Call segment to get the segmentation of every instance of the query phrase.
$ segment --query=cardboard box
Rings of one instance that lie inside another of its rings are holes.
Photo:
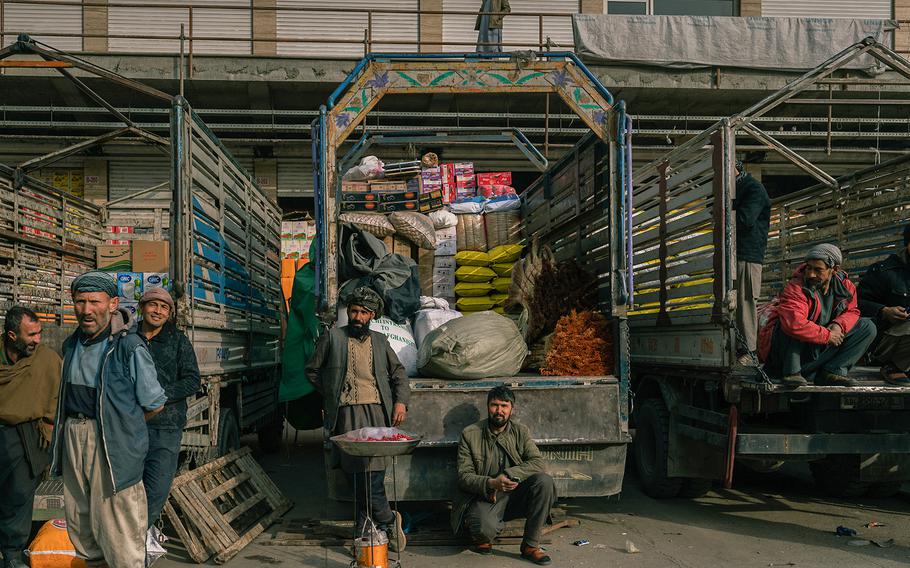
[[[356,192],[346,192],[342,191],[341,197],[343,202],[372,202],[379,201],[378,197],[379,193],[368,192],[364,193]]]
[[[85,158],[83,163],[84,177],[84,199],[95,204],[102,204],[108,200],[108,160],[101,158]]]
[[[341,212],[375,212],[379,211],[379,203],[372,201],[369,202],[353,201],[343,202],[340,205]]]
[[[168,241],[160,241],[134,240],[132,246],[132,270],[136,272],[156,272],[158,273],[169,272],[169,245]]]
[[[436,241],[437,247],[434,254],[438,257],[452,256],[456,254],[457,250],[457,227],[450,227],[448,228],[440,229],[436,230]]]
[[[342,181],[342,192],[364,193],[369,191],[369,183],[364,181]]]
[[[486,172],[484,173],[476,173],[476,182],[479,187],[483,187],[495,185],[501,185],[512,186],[512,172]]]
[[[422,295],[432,295],[433,289],[433,273],[435,265],[435,259],[434,250],[418,249],[418,268],[421,291]]]
[[[143,273],[143,278],[142,287],[143,293],[148,290],[154,288],[163,288],[169,291],[171,290],[171,281],[168,273]]]
[[[379,201],[384,203],[389,202],[394,202],[413,201],[418,200],[418,191],[406,191],[404,192],[387,192],[376,194],[379,198]]]
[[[419,211],[422,213],[429,213],[443,208],[444,204],[441,198],[439,199],[423,200],[419,202]]]
[[[139,306],[138,302],[131,302],[120,299],[119,307],[127,310],[130,314],[133,319],[137,318],[139,314]]]
[[[449,256],[443,256],[437,255],[434,259],[434,270],[449,270],[453,276],[456,269],[457,271],[457,264],[453,255]]]
[[[379,204],[378,211],[383,212],[410,211],[419,211],[419,202],[415,200],[413,201],[407,201],[387,203],[383,203]]]
[[[409,258],[415,258],[416,254],[415,250],[417,246],[409,240],[398,235],[393,235],[393,253]]]
[[[373,180],[369,182],[370,191],[375,192],[402,192],[408,190],[408,186],[406,181]]]
[[[142,294],[143,274],[136,272],[119,272],[117,275],[118,295],[122,302],[138,302],[141,298]]]
[[[132,270],[131,247],[128,245],[99,245],[96,250],[96,264],[98,269],[114,272],[127,272]]]

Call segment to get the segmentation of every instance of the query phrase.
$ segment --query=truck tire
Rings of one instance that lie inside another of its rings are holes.
[[[280,418],[279,420],[265,425],[257,429],[257,433],[260,450],[268,454],[273,454],[278,452],[281,448],[284,431],[284,419]]]
[[[702,497],[712,488],[713,481],[708,479],[692,478],[684,478],[680,488],[678,496],[682,498],[690,498],[690,499]]]
[[[217,445],[218,456],[222,456],[240,447],[240,435],[239,426],[234,409],[230,408],[223,408],[220,410]]]
[[[841,455],[833,455],[810,463],[810,469],[815,482],[823,491],[832,496],[842,498],[855,498],[863,496],[869,489],[870,483],[859,480],[859,456]]]
[[[658,399],[648,399],[638,407],[635,418],[636,432],[633,448],[637,472],[645,493],[654,498],[661,499],[672,498],[679,494],[683,480],[682,478],[668,478],[667,473],[667,461],[669,441],[669,413],[663,401]]]
[[[899,493],[904,482],[900,481],[890,481],[888,482],[877,482],[871,484],[866,495],[867,497],[876,498],[889,498],[894,496]]]

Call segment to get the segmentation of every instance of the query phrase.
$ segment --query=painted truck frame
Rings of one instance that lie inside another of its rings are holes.
[[[778,293],[813,244],[835,241],[845,250],[845,268],[855,284],[868,266],[892,253],[900,240],[899,227],[910,218],[910,160],[903,156],[837,179],[756,127],[751,120],[795,98],[857,57],[872,56],[903,77],[910,77],[910,65],[885,47],[868,39],[849,48],[745,112],[722,121],[677,148],[634,171],[633,256],[635,275],[635,305],[630,315],[636,438],[633,452],[645,490],[656,498],[702,495],[716,479],[731,487],[735,462],[759,470],[777,469],[784,461],[808,461],[816,482],[839,496],[892,495],[910,475],[910,388],[887,385],[859,367],[854,372],[860,387],[814,386],[785,388],[758,369],[736,366],[737,347],[745,344],[734,324],[736,258],[734,197],[737,136],[753,138],[819,180],[820,184],[775,201],[764,269],[763,303]]]
[[[4,313],[11,305],[27,305],[40,314],[45,341],[59,350],[63,340],[76,328],[69,287],[75,276],[95,267],[96,247],[109,237],[106,226],[131,226],[149,231],[132,237],[169,241],[170,263],[177,305],[176,322],[192,341],[202,377],[201,393],[189,401],[188,422],[182,440],[183,451],[198,465],[238,445],[241,433],[258,432],[265,445],[277,446],[284,422],[277,399],[280,363],[282,302],[280,287],[280,209],[257,185],[181,96],[174,97],[35,44],[26,37],[0,52],[13,65],[17,54],[35,54],[64,70],[76,68],[167,102],[171,115],[170,137],[165,139],[128,123],[122,129],[13,166],[0,165],[0,266],[0,309]],[[164,148],[171,156],[171,183],[97,206],[55,189],[28,175],[33,170],[125,134],[132,134]],[[43,485],[36,499],[36,517],[47,517],[56,507],[62,488],[56,480]],[[75,84],[108,107],[107,103],[77,78]]]
[[[340,181],[338,166],[339,147],[383,95],[419,93],[510,93],[533,92],[558,94],[593,131],[525,192],[524,236],[550,246],[559,260],[574,258],[598,276],[603,311],[613,317],[616,370],[610,377],[561,377],[521,376],[473,381],[450,381],[415,377],[410,380],[412,395],[406,427],[424,438],[414,454],[398,458],[386,479],[390,495],[407,500],[448,500],[455,494],[456,449],[461,429],[486,415],[486,392],[495,385],[507,384],[517,392],[516,418],[529,426],[544,454],[561,496],[607,496],[621,492],[628,435],[628,330],[625,317],[631,289],[626,242],[628,231],[628,126],[623,103],[614,104],[612,96],[572,53],[538,53],[532,61],[520,65],[507,54],[374,54],[361,61],[343,84],[334,92],[313,125],[317,238],[317,304],[327,325],[332,325],[340,284],[337,280],[337,246]],[[348,498],[350,489],[338,470],[328,471],[329,493],[335,498]]]

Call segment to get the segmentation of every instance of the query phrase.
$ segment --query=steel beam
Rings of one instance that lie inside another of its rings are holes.
[[[24,172],[28,172],[53,163],[92,147],[106,143],[132,131],[130,127],[125,127],[112,132],[106,133],[35,158],[19,164],[17,168]]]
[[[774,151],[813,177],[825,184],[833,188],[838,188],[837,181],[831,176],[783,144],[764,132],[749,123],[744,123],[740,125],[740,129],[758,141],[766,145],[769,149]]]

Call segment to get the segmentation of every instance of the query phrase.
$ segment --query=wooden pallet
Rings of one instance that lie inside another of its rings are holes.
[[[263,537],[256,543],[273,546],[320,546],[325,547],[350,546],[353,523],[349,521],[321,521],[304,519],[283,521],[277,528],[275,535],[269,538]],[[449,526],[420,527],[420,531],[407,535],[407,543],[408,547],[423,546],[468,546],[471,540],[463,535],[453,535]],[[499,545],[521,545],[524,519],[508,521],[494,544]],[[566,517],[564,511],[554,510],[552,517],[553,524],[544,526],[542,534],[545,535],[561,528],[574,527],[580,524],[580,520]],[[544,538],[541,543],[550,544],[551,540]]]
[[[216,563],[222,564],[228,561],[293,506],[279,490],[250,454],[250,449],[246,447],[180,475],[174,480],[165,513],[192,559],[201,564],[213,556]]]

